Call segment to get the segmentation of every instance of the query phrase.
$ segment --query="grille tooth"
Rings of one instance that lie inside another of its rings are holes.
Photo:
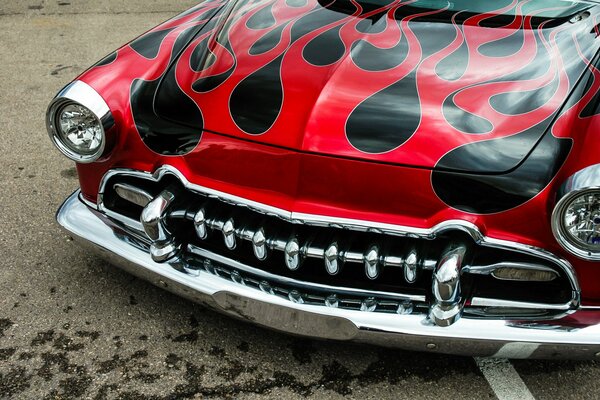
[[[326,271],[331,275],[335,275],[339,273],[341,268],[341,260],[338,259],[339,251],[338,246],[336,242],[332,242],[327,248],[324,252],[324,260]]]
[[[415,283],[418,277],[418,254],[415,248],[412,248],[408,253],[404,262],[404,276],[405,280],[409,283]]]
[[[400,303],[397,308],[396,312],[403,315],[410,314],[413,312],[414,306],[412,302],[407,301],[407,302]]]
[[[325,306],[332,308],[338,308],[339,306],[339,301],[337,295],[333,294],[326,297],[324,302],[325,304]]]
[[[288,297],[291,302],[298,304],[304,304],[304,300],[302,295],[296,290],[293,290],[289,292]]]
[[[380,274],[381,270],[380,260],[379,253],[379,249],[377,245],[373,245],[367,252],[364,257],[365,274],[369,279],[373,280],[378,278]]]
[[[377,306],[377,301],[374,297],[370,297],[365,299],[361,302],[360,309],[361,311],[368,312],[372,312],[376,310]]]
[[[245,282],[241,275],[237,271],[233,271],[230,275],[231,280],[236,283],[238,284],[245,285]]]
[[[300,266],[302,261],[302,254],[300,246],[298,240],[295,238],[291,238],[287,243],[285,247],[285,252],[284,257],[286,265],[289,269],[293,271],[297,270]]]
[[[204,209],[199,209],[196,213],[194,217],[194,226],[196,233],[199,238],[203,240],[207,238],[208,236],[208,232],[205,213]]]
[[[224,242],[227,248],[231,250],[234,250],[236,246],[236,233],[235,228],[234,221],[231,217],[223,224],[221,230],[223,234]]]
[[[209,273],[215,275],[219,276],[217,269],[215,268],[210,260],[205,260],[203,264],[205,270]]]
[[[275,294],[272,287],[271,286],[268,282],[264,281],[261,281],[259,285],[260,290],[266,293],[271,294]]]
[[[252,236],[253,251],[257,259],[262,260],[266,259],[267,255],[266,237],[263,228],[259,228]]]

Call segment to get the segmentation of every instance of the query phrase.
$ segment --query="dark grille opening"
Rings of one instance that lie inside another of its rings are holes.
[[[224,256],[233,258],[240,262],[270,273],[302,281],[341,287],[345,287],[375,291],[421,295],[426,295],[431,284],[432,270],[421,271],[416,281],[410,284],[405,281],[403,269],[398,267],[384,267],[380,276],[374,280],[368,279],[365,275],[364,265],[360,263],[345,263],[337,275],[331,275],[326,272],[323,259],[305,258],[298,270],[292,271],[286,267],[284,260],[284,252],[276,250],[268,250],[268,257],[264,260],[258,260],[255,256],[250,241],[238,241],[235,250],[229,250],[224,244],[223,235],[219,232],[211,232],[206,240],[201,240],[196,237],[192,222],[186,221],[185,235],[181,236],[187,238],[189,243]],[[364,251],[368,249],[370,244],[381,240],[381,235],[362,234],[355,234],[356,238],[353,242]],[[341,237],[349,232],[336,232],[332,229],[317,228],[323,230],[322,234],[324,238],[329,234],[333,237]],[[306,243],[303,239],[308,235],[298,232],[299,243]],[[298,231],[307,230],[306,227],[296,227]],[[266,235],[269,236],[269,230],[265,230]]]

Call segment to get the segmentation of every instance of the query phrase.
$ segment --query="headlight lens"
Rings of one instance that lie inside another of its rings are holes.
[[[563,223],[566,230],[579,245],[590,249],[596,251],[600,250],[600,193],[589,193],[575,198],[566,209]]]
[[[112,131],[114,121],[111,111],[102,97],[89,85],[80,81],[74,81],[68,85],[53,99],[48,108],[46,118],[47,128],[51,139],[57,148],[70,159],[82,163],[89,163],[98,160],[114,143],[116,134]]]
[[[553,230],[556,238],[563,247],[572,253],[578,256],[589,259],[600,259],[600,188],[591,188],[573,192],[560,200],[555,209],[553,215]]]
[[[56,127],[63,143],[66,146],[74,152],[81,155],[87,156],[94,155],[102,147],[104,139],[104,134],[101,122],[98,119],[88,108],[78,104],[72,103],[62,107],[57,114]]]

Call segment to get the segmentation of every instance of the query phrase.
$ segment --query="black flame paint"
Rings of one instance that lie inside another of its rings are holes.
[[[552,180],[568,154],[572,141],[555,137],[549,130],[562,111],[587,98],[579,117],[584,118],[599,114],[600,95],[587,95],[599,77],[590,67],[575,98],[569,96],[597,50],[597,30],[585,28],[596,23],[596,9],[586,10],[586,26],[571,21],[572,15],[552,19],[542,18],[544,2],[513,0],[491,3],[486,13],[418,8],[419,0],[394,0],[375,6],[353,0],[239,0],[227,2],[209,1],[191,11],[195,20],[174,42],[171,57],[158,80],[135,79],[131,88],[131,106],[138,132],[148,147],[159,154],[180,155],[191,151],[198,143],[207,118],[202,112],[204,96],[228,87],[228,102],[223,114],[238,130],[222,133],[251,135],[255,138],[273,131],[287,111],[286,101],[289,90],[283,77],[289,65],[328,68],[333,77],[339,66],[374,77],[353,88],[364,95],[342,115],[335,115],[344,122],[340,132],[357,157],[391,153],[411,162],[404,148],[414,141],[427,148],[429,138],[449,132],[453,137],[466,137],[437,156],[431,180],[436,195],[449,206],[472,213],[487,214],[514,208],[534,197]],[[142,57],[150,60],[157,56],[164,40],[176,27],[155,30],[131,43],[130,47]],[[500,28],[486,30],[487,40],[477,39],[477,27]],[[118,59],[116,53],[97,65],[106,66]],[[291,59],[292,50],[302,44],[298,59]],[[182,65],[186,65],[185,76],[194,78],[189,82],[181,79]],[[188,46],[193,49],[186,57],[180,56]],[[241,36],[253,38],[242,46]],[[431,92],[432,81],[440,95]],[[445,145],[436,137],[437,148]],[[495,63],[505,66],[494,71]],[[572,3],[557,5],[567,9]],[[281,17],[297,11],[297,16]]]

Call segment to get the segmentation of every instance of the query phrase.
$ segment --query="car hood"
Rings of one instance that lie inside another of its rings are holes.
[[[304,152],[451,171],[503,173],[519,165],[549,130],[598,47],[595,5],[556,0],[468,2],[411,1],[297,0],[258,1],[234,0],[224,5],[185,45],[171,53],[169,66],[152,95],[155,114],[175,124]]]

